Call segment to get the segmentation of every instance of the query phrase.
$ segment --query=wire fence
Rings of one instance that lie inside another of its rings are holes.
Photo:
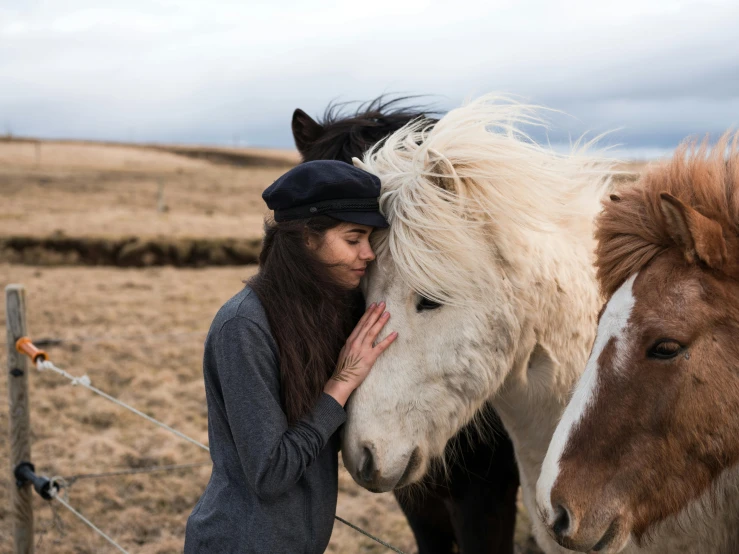
[[[175,340],[207,335],[208,330],[202,330],[198,331],[193,331],[169,333],[148,333],[124,335],[98,335],[84,336],[62,337],[45,337],[35,340],[34,344],[41,348],[45,348],[85,342],[95,343],[100,342],[138,341],[150,339],[158,339]],[[5,343],[0,342],[0,348],[6,348]]]
[[[72,475],[63,477],[66,487],[70,487],[80,480],[93,479],[97,479],[120,476],[174,471],[207,467],[211,466],[211,462],[205,462],[201,463],[180,464],[164,465],[158,465],[139,468],[134,468],[95,473],[89,473]]]
[[[119,551],[125,554],[129,554],[122,546],[100,529],[82,514],[69,504],[65,499],[60,497],[59,492],[61,488],[58,483],[52,481],[51,497],[58,502],[89,527]]]
[[[60,497],[60,491],[68,489],[76,482],[82,479],[94,479],[136,474],[192,469],[212,465],[209,463],[184,464],[125,469],[94,473],[79,474],[66,477],[53,477],[50,482],[49,494],[52,499],[58,502],[71,513],[98,534],[119,551],[128,554],[124,548],[68,503],[67,499]],[[58,367],[52,362],[48,360],[46,354],[36,349],[34,353],[28,355],[35,359],[35,364],[38,371],[50,371],[68,380],[72,386],[80,386],[125,409],[178,437],[204,450],[209,451],[209,447],[197,440],[135,408],[92,385],[90,378],[86,374],[76,376]],[[401,550],[342,518],[336,515],[335,519],[398,554],[405,554]],[[101,337],[78,337],[74,340],[109,340],[115,336]],[[205,334],[199,331],[190,333],[164,334],[159,336],[179,336],[199,334]],[[131,340],[135,335],[118,335],[117,340]],[[51,339],[41,344],[48,345]],[[41,341],[37,341],[35,346],[39,346]],[[59,342],[66,339],[53,339]],[[156,335],[140,335],[150,337]],[[30,343],[29,339],[23,338]]]
[[[162,422],[129,405],[93,386],[87,374],[77,377],[58,367],[48,360],[38,359],[36,363],[38,371],[50,370],[69,380],[73,386],[78,385],[87,389],[113,403],[158,426],[186,441],[204,450],[209,451],[209,447]]]
[[[200,463],[159,465],[143,467],[121,469],[112,471],[105,471],[97,473],[79,473],[75,475],[69,475],[62,477],[52,477],[50,481],[50,488],[55,490],[54,496],[57,501],[60,494],[64,494],[64,502],[58,502],[64,507],[68,509],[75,517],[80,513],[69,504],[69,491],[78,481],[88,479],[107,479],[113,477],[120,477],[128,475],[135,475],[197,469],[211,466],[211,462],[198,462]],[[64,523],[54,505],[50,504],[52,511],[52,521],[48,528],[40,530],[35,548],[39,549],[49,528],[54,528],[64,536]],[[95,531],[99,529],[83,516],[83,522]],[[115,543],[114,547],[119,551],[123,548]],[[111,537],[104,534],[109,543]]]

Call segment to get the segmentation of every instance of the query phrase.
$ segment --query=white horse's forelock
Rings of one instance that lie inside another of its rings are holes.
[[[519,128],[523,125],[545,126],[538,107],[519,103],[502,96],[486,95],[448,113],[431,127],[427,121],[413,122],[391,135],[380,145],[366,153],[362,162],[365,169],[379,176],[382,182],[380,206],[390,224],[389,230],[373,233],[379,263],[390,256],[404,282],[417,292],[437,302],[460,305],[476,300],[490,280],[481,257],[481,249],[507,241],[512,245],[529,232],[561,231],[569,227],[582,229],[583,221],[590,222],[599,208],[599,200],[610,182],[614,161],[588,152],[594,141],[575,144],[567,155],[537,144]]]

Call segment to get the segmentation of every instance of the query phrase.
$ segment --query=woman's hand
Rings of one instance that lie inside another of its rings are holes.
[[[390,317],[390,313],[383,311],[386,303],[382,302],[378,305],[372,304],[366,311],[347,340],[339,355],[336,369],[324,388],[324,392],[330,395],[344,406],[350,395],[364,380],[378,357],[397,337],[397,332],[392,333],[375,346],[372,345]]]

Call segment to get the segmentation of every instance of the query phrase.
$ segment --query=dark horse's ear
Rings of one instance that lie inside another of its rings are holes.
[[[660,194],[660,206],[669,234],[678,245],[683,248],[686,259],[691,262],[700,260],[710,267],[720,270],[727,260],[728,255],[726,243],[719,223],[705,216],[668,193],[664,192]]]
[[[296,146],[302,156],[307,149],[321,137],[324,132],[323,126],[318,123],[302,110],[298,108],[294,111],[292,119],[292,131]]]

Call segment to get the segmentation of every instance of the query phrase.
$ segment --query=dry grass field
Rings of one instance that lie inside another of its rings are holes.
[[[253,266],[203,267],[97,267],[79,264],[80,260],[40,249],[25,254],[21,265],[13,253],[0,251],[0,284],[21,283],[26,286],[28,326],[31,337],[63,339],[48,349],[52,361],[76,375],[88,374],[93,384],[203,442],[207,442],[207,417],[201,367],[203,340],[213,315],[255,270]],[[297,159],[294,153],[267,152],[267,164],[254,164],[260,153],[224,149],[228,157],[209,151],[75,143],[0,142],[0,239],[15,237],[98,239],[134,237],[154,240],[259,238],[264,210],[260,192]],[[208,462],[208,454],[85,390],[73,387],[56,375],[33,371],[30,378],[33,460],[40,474],[66,476],[163,465]],[[161,554],[181,552],[186,519],[209,479],[209,466],[158,473],[78,480],[67,490],[70,502],[133,553]],[[409,552],[416,551],[412,535],[392,495],[363,491],[341,470],[338,514]],[[115,551],[69,513],[34,496],[37,553],[99,553]],[[328,552],[383,552],[387,550],[337,522]],[[10,485],[6,464],[0,479],[0,552],[13,551],[7,499]],[[7,429],[7,383],[0,379],[0,429]],[[522,519],[519,536],[523,553],[527,522]],[[7,460],[8,442],[1,439],[0,458]],[[6,364],[4,343],[0,345],[1,363]],[[4,295],[0,316],[4,325]],[[167,210],[157,210],[163,200]]]
[[[220,164],[155,150],[133,147],[70,143],[41,143],[41,158],[36,160],[36,144],[31,142],[0,142],[0,190],[3,196],[3,208],[0,214],[0,235],[48,236],[56,233],[79,237],[115,237],[131,235],[146,237],[234,237],[260,235],[264,210],[260,194],[265,185],[283,172],[295,158],[286,155],[284,167],[242,167]],[[157,212],[160,186],[167,212]]]

